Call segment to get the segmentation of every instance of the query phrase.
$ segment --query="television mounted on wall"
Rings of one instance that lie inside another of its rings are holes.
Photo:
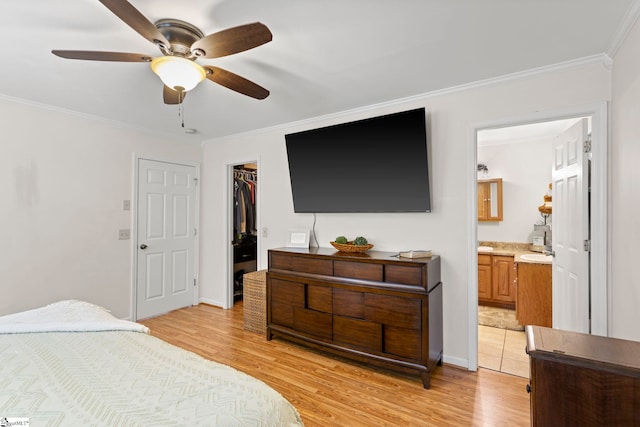
[[[404,212],[431,212],[431,206],[425,108],[411,110],[310,130],[285,135],[286,146],[294,209],[295,213]]]

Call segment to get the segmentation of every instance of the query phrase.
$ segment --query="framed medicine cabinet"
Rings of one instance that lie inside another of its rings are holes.
[[[502,221],[503,219],[502,178],[495,178],[491,179],[482,179],[477,181],[478,187],[477,193],[478,201],[478,221]]]

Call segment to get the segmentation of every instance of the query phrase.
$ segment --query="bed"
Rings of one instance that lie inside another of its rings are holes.
[[[262,382],[228,366],[213,362],[151,336],[145,326],[116,318],[103,308],[86,302],[70,300],[56,303],[37,309],[0,317],[0,419],[28,419],[31,426],[99,425],[110,426],[196,426],[302,426],[297,410],[276,391]]]

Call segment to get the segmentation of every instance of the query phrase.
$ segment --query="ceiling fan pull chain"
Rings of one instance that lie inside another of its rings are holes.
[[[183,102],[180,102],[179,105],[179,115],[181,119],[181,127],[184,128],[184,107]],[[180,92],[180,97],[182,97],[182,92]]]

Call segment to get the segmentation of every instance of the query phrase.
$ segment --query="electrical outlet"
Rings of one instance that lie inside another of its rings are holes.
[[[267,227],[263,227],[262,230],[262,237],[265,237],[265,239],[268,235],[268,231]]]
[[[130,230],[128,229],[120,229],[118,233],[118,236],[119,240],[129,240],[130,238]]]
[[[131,201],[129,200],[123,200],[123,210],[125,211],[129,211],[131,208]]]

